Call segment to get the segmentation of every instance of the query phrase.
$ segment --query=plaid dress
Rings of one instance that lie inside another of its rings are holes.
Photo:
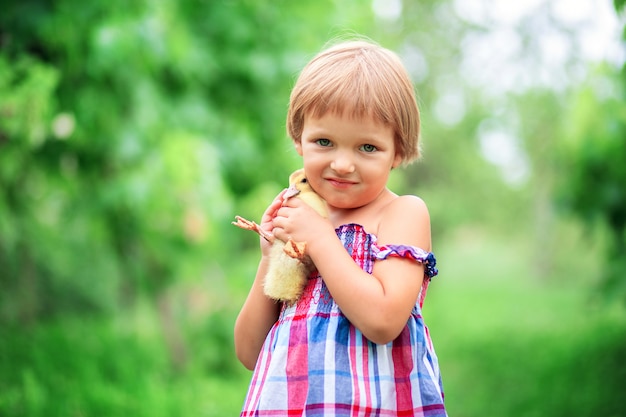
[[[438,363],[428,331],[421,314],[421,309],[430,279],[437,274],[434,255],[416,247],[397,245],[378,246],[374,235],[367,233],[362,226],[354,224],[340,226],[336,231],[344,246],[358,265],[366,272],[371,273],[374,261],[394,257],[410,258],[425,265],[425,275],[419,297],[405,328],[395,340],[385,345],[372,343],[341,313],[317,271],[311,274],[302,297],[293,306],[284,306],[278,320],[270,330],[258,358],[241,416],[425,416],[432,417],[447,416],[443,401],[443,393]]]

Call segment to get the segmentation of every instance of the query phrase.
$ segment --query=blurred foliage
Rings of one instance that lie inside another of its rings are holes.
[[[318,2],[201,0],[78,1],[74,0],[5,0],[0,13],[0,362],[0,416],[135,415],[233,415],[239,411],[250,376],[234,359],[231,327],[257,267],[257,237],[229,225],[235,213],[257,219],[299,162],[284,131],[289,90],[300,68],[330,39],[357,31],[400,53],[416,83],[423,120],[424,161],[392,173],[391,186],[396,192],[420,194],[429,205],[441,276],[431,287],[426,311],[441,363],[451,416],[499,415],[539,416],[625,414],[620,395],[626,385],[622,335],[626,327],[623,310],[604,302],[608,296],[622,299],[626,294],[625,233],[626,73],[609,64],[590,67],[571,47],[561,79],[585,73],[585,79],[554,85],[527,82],[541,78],[541,28],[552,11],[547,5],[514,28],[521,42],[513,63],[525,70],[515,86],[498,90],[492,86],[511,77],[492,65],[496,57],[516,48],[485,52],[471,46],[497,29],[494,22],[478,22],[462,12],[463,1],[405,1],[399,13],[380,1],[355,0]],[[513,158],[498,147],[497,158],[485,151],[500,140],[514,147]],[[572,29],[548,18],[549,28],[569,36]],[[599,282],[605,290],[601,298],[590,297]],[[568,402],[568,392],[586,392]],[[614,0],[618,11],[625,2]]]
[[[568,116],[567,139],[563,144],[562,160],[563,182],[561,192],[561,201],[564,206],[581,216],[586,223],[592,226],[598,223],[606,229],[609,239],[607,244],[606,267],[603,285],[608,295],[626,300],[626,260],[624,256],[626,249],[626,166],[618,161],[626,161],[626,77],[618,77],[612,72],[599,68],[594,80],[579,91],[572,101],[571,109]]]
[[[182,372],[169,368],[169,356],[165,345],[160,342],[159,324],[145,312],[114,321],[91,320],[87,322],[74,318],[64,318],[60,321],[54,320],[47,325],[29,329],[3,328],[3,338],[10,337],[11,343],[0,343],[0,355],[18,362],[23,366],[2,366],[0,408],[3,416],[125,416],[132,415],[148,417],[182,415],[204,415],[213,416],[236,415],[242,403],[245,386],[240,383],[249,376],[222,357],[196,362],[205,364],[200,368],[190,368]],[[218,324],[228,341],[230,325],[224,317],[215,316],[208,319],[204,325]],[[205,334],[189,338],[192,345],[200,344],[199,336],[206,341]],[[232,344],[226,343],[216,352],[224,353]]]

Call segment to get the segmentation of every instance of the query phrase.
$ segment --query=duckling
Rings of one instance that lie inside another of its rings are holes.
[[[290,305],[296,302],[300,297],[307,282],[309,274],[315,267],[310,258],[305,255],[306,242],[295,242],[290,239],[286,242],[274,238],[274,236],[262,230],[258,224],[236,215],[236,222],[231,223],[241,228],[254,231],[272,243],[269,266],[263,285],[265,295],[275,300],[284,302]],[[285,200],[289,198],[299,198],[310,206],[319,214],[324,217],[328,217],[326,202],[314,191],[308,182],[303,169],[298,169],[289,176],[289,187],[283,196]]]

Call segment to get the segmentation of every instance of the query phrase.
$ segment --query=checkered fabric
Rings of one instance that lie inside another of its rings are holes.
[[[392,256],[411,259],[424,264],[425,272],[422,289],[405,328],[395,340],[385,345],[372,343],[342,314],[317,272],[312,273],[303,295],[296,304],[282,309],[279,319],[270,330],[259,356],[242,412],[240,416],[413,416],[436,417],[447,416],[443,401],[443,392],[437,358],[427,329],[422,318],[421,309],[430,279],[437,274],[436,261],[432,254],[416,247],[397,245],[378,246],[374,235],[367,233],[361,225],[349,224],[338,228],[337,233],[347,251],[362,269],[371,274],[374,262]]]

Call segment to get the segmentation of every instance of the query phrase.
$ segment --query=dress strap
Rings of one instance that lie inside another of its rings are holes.
[[[429,279],[432,278],[438,274],[438,270],[436,267],[436,259],[433,253],[429,252],[417,247],[406,245],[381,245],[383,246],[373,245],[372,248],[374,258],[378,260],[383,260],[389,257],[395,257],[412,259],[424,265],[425,269],[425,274]]]

